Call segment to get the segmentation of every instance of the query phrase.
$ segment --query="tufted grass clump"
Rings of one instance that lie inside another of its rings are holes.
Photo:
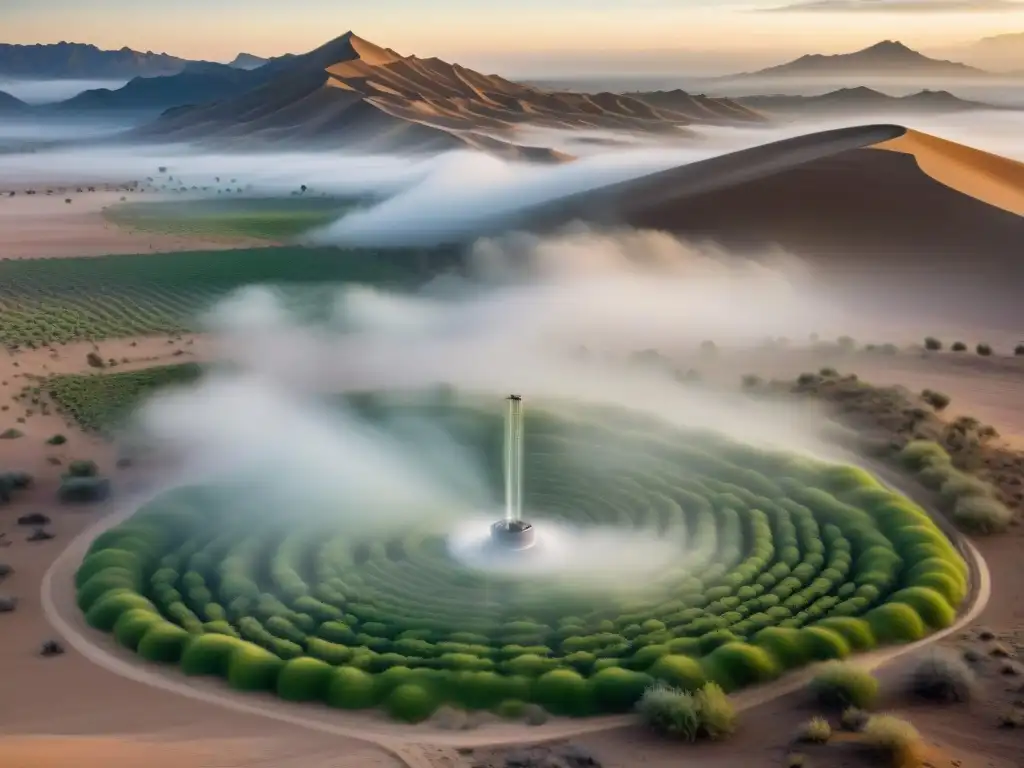
[[[976,674],[959,655],[947,649],[937,648],[929,651],[918,660],[910,672],[908,682],[910,691],[915,695],[924,699],[946,703],[970,701],[976,686]]]
[[[971,534],[990,535],[1005,532],[1012,521],[1012,511],[996,498],[977,495],[967,495],[958,498],[953,507],[953,521],[960,530]]]
[[[836,709],[853,706],[862,709],[871,709],[878,696],[879,686],[878,681],[872,674],[849,662],[833,661],[822,664],[809,684],[811,692],[822,706]]]
[[[936,411],[941,411],[950,405],[951,399],[947,394],[929,389],[924,389],[921,393],[921,398]]]
[[[828,742],[832,734],[832,730],[830,725],[827,720],[819,716],[812,718],[798,727],[794,740],[798,742],[823,744]]]
[[[861,741],[868,749],[892,768],[917,768],[923,763],[924,743],[917,729],[908,721],[892,715],[879,715],[871,717],[865,725]]]
[[[736,721],[734,709],[721,687],[714,683],[708,683],[695,692],[684,691],[659,681],[648,688],[637,704],[637,711],[642,722],[660,734],[692,742],[700,738],[720,740],[734,732]]]
[[[863,730],[870,717],[868,713],[857,707],[848,707],[842,711],[840,719],[840,725],[844,730],[852,732],[858,732]]]

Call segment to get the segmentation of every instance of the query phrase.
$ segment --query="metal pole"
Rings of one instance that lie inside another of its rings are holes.
[[[522,398],[517,395],[512,395],[507,398],[508,405],[505,435],[505,478],[506,522],[511,523],[521,520],[522,506],[523,427]]]

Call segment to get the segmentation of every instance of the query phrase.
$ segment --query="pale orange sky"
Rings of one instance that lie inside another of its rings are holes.
[[[823,0],[866,8],[895,3],[919,9],[911,11],[806,12],[762,13],[754,10],[802,0],[487,0],[380,0],[355,6],[335,0],[179,0],[170,3],[145,0],[2,0],[2,42],[53,42],[64,39],[112,48],[124,46],[164,51],[191,58],[226,59],[243,50],[262,55],[305,51],[350,29],[367,38],[405,53],[479,59],[549,53],[570,59],[575,52],[607,52],[611,55],[647,50],[815,52],[830,53],[853,50],[884,39],[899,39],[916,48],[938,48],[969,42],[983,36],[1024,29],[1024,12],[1005,0],[999,10],[948,12],[934,10],[934,3],[991,4],[1001,0]]]

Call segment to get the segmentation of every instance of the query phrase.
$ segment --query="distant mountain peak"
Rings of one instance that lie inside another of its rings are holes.
[[[984,71],[962,63],[931,58],[909,47],[900,41],[886,39],[860,50],[841,54],[807,54],[789,62],[750,73],[745,76],[775,76],[779,75],[810,76],[862,74],[889,76],[905,74],[926,75],[959,75],[972,76],[989,74]]]

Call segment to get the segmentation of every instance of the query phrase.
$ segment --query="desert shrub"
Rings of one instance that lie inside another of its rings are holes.
[[[965,702],[970,700],[976,683],[975,673],[959,655],[946,649],[937,648],[926,652],[915,664],[909,674],[909,688],[915,695],[929,700],[945,702]]]
[[[137,652],[144,658],[150,661],[166,663],[175,663],[179,661],[184,650],[192,637],[186,630],[175,624],[165,621],[150,625],[138,644]]]
[[[926,350],[933,351],[937,351],[941,350],[943,346],[941,341],[934,337],[926,337],[924,341],[924,346]]]
[[[548,711],[557,715],[582,716],[588,713],[592,705],[589,688],[586,679],[573,670],[563,669],[556,669],[540,676],[536,681],[533,688],[533,699]]]
[[[227,678],[230,685],[235,689],[250,691],[275,691],[278,674],[284,664],[283,660],[269,651],[255,644],[243,641],[238,643],[228,659]]]
[[[61,434],[55,434],[46,440],[47,444],[56,446],[65,444],[67,442],[67,438]]]
[[[800,725],[795,736],[795,740],[799,742],[824,744],[831,738],[832,732],[830,724],[823,718],[817,716]]]
[[[72,477],[94,477],[98,475],[98,467],[95,461],[89,460],[74,460],[68,464],[68,469],[67,474]]]
[[[815,674],[810,683],[810,690],[820,704],[827,707],[838,708],[853,706],[863,709],[871,708],[877,697],[879,686],[877,679],[870,673],[849,662],[832,661],[822,665]]]
[[[924,389],[921,393],[922,399],[937,411],[942,411],[950,404],[951,399],[947,394],[929,389]]]
[[[695,695],[699,716],[701,732],[712,740],[719,740],[733,733],[736,726],[736,718],[735,711],[724,690],[717,683],[709,682],[700,688]]]
[[[84,503],[105,501],[110,495],[110,482],[108,478],[94,477],[81,477],[73,476],[64,478],[61,482],[58,489],[58,500],[63,503]]]
[[[955,341],[951,346],[951,350],[954,352],[963,352],[967,350],[967,346],[964,342],[960,341]]]
[[[1012,519],[1012,513],[1003,503],[996,499],[983,496],[971,495],[958,498],[953,507],[953,520],[959,529],[968,533],[988,535],[1004,532],[1008,527]]]
[[[539,726],[547,723],[550,718],[546,710],[542,707],[534,703],[528,703],[525,708],[523,718],[525,723],[529,726]]]
[[[843,711],[840,717],[840,721],[841,727],[845,730],[853,732],[858,732],[862,730],[871,716],[862,709],[855,707],[846,707]]]
[[[125,589],[117,589],[106,594],[93,605],[86,613],[86,620],[89,625],[96,629],[107,632],[111,631],[122,614],[133,609],[144,609],[155,612],[155,608],[150,601],[138,593]]]
[[[186,675],[209,675],[226,677],[228,673],[229,663],[232,654],[244,642],[225,634],[211,633],[195,637],[184,651],[181,658],[181,668]]]
[[[976,347],[976,351],[978,355],[983,356],[991,356],[993,351],[991,346],[986,343],[979,343]]]
[[[776,678],[781,670],[772,656],[762,648],[744,643],[736,642],[723,645],[701,660],[701,664],[709,681],[714,681],[728,692],[748,685],[765,682]]]
[[[119,644],[131,650],[137,650],[139,643],[150,627],[165,620],[153,610],[142,608],[136,608],[124,612],[118,618],[113,627],[113,631],[115,638]]]
[[[421,685],[410,683],[399,686],[393,690],[387,698],[385,704],[387,711],[394,719],[410,723],[418,723],[430,717],[437,708],[439,703],[436,697],[428,689]]]
[[[721,739],[735,730],[735,713],[727,697],[720,687],[713,683],[707,684],[695,692],[684,691],[659,681],[646,689],[636,707],[641,721],[649,727],[663,735],[681,738],[691,742],[702,736],[712,739]]]
[[[912,471],[917,472],[931,465],[947,465],[950,461],[949,455],[942,446],[935,442],[923,440],[916,440],[908,443],[901,449],[897,457],[901,464]]]
[[[676,688],[692,691],[701,687],[706,681],[705,673],[700,663],[691,657],[673,654],[660,657],[657,662],[648,669],[648,674]]]
[[[326,701],[330,706],[343,709],[362,709],[373,705],[376,700],[375,684],[373,676],[362,670],[349,666],[344,666],[333,669],[327,686]]]
[[[878,715],[870,717],[863,729],[863,744],[894,768],[916,768],[921,762],[923,750],[923,742],[917,730],[907,721],[891,715]]]
[[[287,661],[280,670],[277,679],[277,694],[286,700],[299,701],[310,701],[324,699],[331,677],[332,667],[324,661],[308,657],[299,657]]]
[[[1014,349],[1014,354],[1017,356],[1024,356],[1024,344],[1018,344]]]
[[[642,722],[660,734],[684,739],[691,742],[696,740],[699,726],[699,717],[696,700],[692,692],[682,690],[659,681],[646,689],[637,705],[637,711]]]
[[[653,683],[650,675],[615,667],[603,669],[589,678],[592,701],[600,703],[601,710],[611,712],[626,712],[631,710],[643,695],[644,691]]]
[[[0,439],[16,439],[22,437],[24,433],[19,430],[15,428],[9,428],[0,433]]]
[[[882,644],[895,643],[906,643],[921,639],[927,632],[924,622],[916,610],[908,605],[900,603],[887,603],[870,610],[864,617],[878,642]]]

